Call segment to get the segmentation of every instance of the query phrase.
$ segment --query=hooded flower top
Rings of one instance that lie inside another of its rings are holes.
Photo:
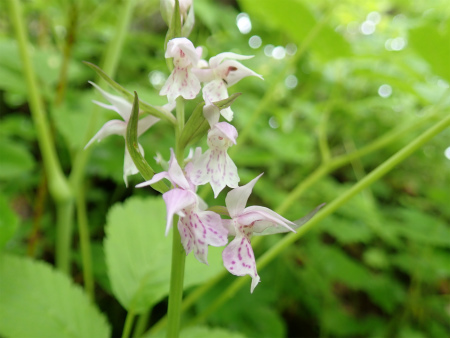
[[[88,82],[92,85],[100,92],[105,99],[111,103],[111,106],[94,100],[93,102],[102,107],[116,112],[121,116],[123,120],[113,120],[106,122],[88,143],[85,147],[85,149],[95,141],[100,141],[107,136],[115,134],[123,136],[125,139],[127,126],[131,115],[132,104],[125,100],[124,98],[110,94],[106,92],[93,82]],[[124,173],[123,177],[126,185],[128,187],[127,175],[128,176],[135,174],[139,172],[133,162],[126,146],[125,145],[124,166]],[[138,127],[138,137],[147,130],[154,124],[160,120],[158,118],[151,116],[147,116],[139,120]],[[144,153],[142,146],[138,144],[140,151]]]
[[[227,153],[227,149],[232,145],[236,144],[237,132],[236,128],[226,122],[215,123],[208,133],[208,139],[207,141],[209,148],[206,152],[193,162],[192,177],[192,181],[197,185],[202,185],[209,182],[214,192],[216,198],[226,185],[232,188],[238,188],[239,177],[236,166],[230,157]]]
[[[248,56],[227,52],[216,55],[209,60],[209,68],[203,69],[193,69],[193,71],[201,81],[205,83],[203,90],[203,97],[205,101],[205,109],[212,105],[212,102],[215,102],[223,100],[229,97],[228,95],[227,88],[238,82],[243,78],[249,76],[256,76],[262,79],[262,76],[249,69],[236,60],[244,60],[252,58],[254,56]],[[233,117],[233,113],[230,107],[223,109],[220,113],[229,121],[231,121]],[[215,124],[208,118],[211,125]]]
[[[230,235],[235,235],[235,237],[224,250],[222,255],[225,267],[232,274],[239,276],[250,275],[252,278],[251,293],[261,279],[257,272],[255,259],[250,240],[254,232],[260,233],[269,227],[283,227],[295,232],[290,226],[295,224],[269,209],[261,206],[252,206],[245,208],[248,199],[256,182],[261,176],[261,174],[246,185],[233,189],[227,195],[226,200],[226,204],[231,220],[223,220],[223,224],[228,230]]]
[[[198,54],[200,50],[196,50],[192,42],[186,38],[176,38],[169,41],[167,45],[167,49],[165,55],[166,58],[173,58],[174,68],[161,90],[159,95],[167,95],[169,102],[174,102],[177,97],[181,96],[185,99],[195,99],[201,88],[199,79],[192,73],[192,67],[197,65],[200,58]]]
[[[168,179],[172,184],[174,188],[163,194],[163,198],[166,204],[167,213],[166,236],[172,225],[174,214],[178,214],[180,218],[177,225],[181,238],[182,243],[187,255],[194,249],[194,256],[201,262],[207,264],[208,245],[217,246],[224,246],[227,242],[227,235],[228,231],[223,226],[219,215],[211,211],[205,211],[206,205],[195,192],[196,187],[185,175],[178,163],[172,149],[168,172],[156,173],[152,179],[143,183],[137,185],[137,187],[147,186],[159,181],[164,178]]]

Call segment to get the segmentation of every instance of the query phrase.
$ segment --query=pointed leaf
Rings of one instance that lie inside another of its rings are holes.
[[[0,259],[0,335],[10,337],[56,337],[61,338],[110,337],[110,328],[105,318],[91,302],[78,285],[74,285],[68,277],[60,272],[55,270],[46,263],[32,260],[27,258],[3,254]]]
[[[212,103],[221,110],[226,108],[230,107],[239,96],[243,94],[241,93],[234,93],[227,98],[223,100],[214,102]]]
[[[134,163],[143,177],[146,181],[151,180],[155,173],[154,171],[147,162],[141,153],[139,147],[137,140],[138,121],[139,109],[139,101],[136,91],[135,96],[133,104],[131,116],[127,128],[126,141],[126,145],[130,155]],[[152,187],[159,192],[163,193],[169,190],[169,188],[164,182],[160,181],[153,184],[152,183]]]

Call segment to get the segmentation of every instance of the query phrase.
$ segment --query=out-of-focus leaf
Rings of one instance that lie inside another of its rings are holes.
[[[447,19],[447,24],[442,27],[441,28],[433,24],[429,24],[410,30],[409,35],[409,43],[416,51],[420,55],[428,62],[435,73],[443,78],[448,82],[450,82],[450,66],[449,62],[450,58],[450,24]]]
[[[167,295],[169,290],[170,278],[171,248],[172,239],[164,236],[166,220],[166,210],[163,199],[154,197],[144,199],[135,197],[129,199],[123,204],[116,204],[108,213],[106,233],[107,235],[104,243],[107,266],[113,292],[122,305],[128,309],[132,309],[137,313],[141,313]],[[192,254],[187,257],[186,262],[185,280],[184,287],[186,288],[209,279],[222,270],[221,254],[222,248],[215,248],[209,247],[208,261],[209,267],[195,260]]]
[[[247,337],[235,331],[231,331],[220,328],[212,328],[204,326],[196,326],[194,327],[188,327],[182,330],[180,334],[180,338],[212,338],[210,337],[217,338],[243,338]],[[143,338],[166,338],[166,331],[161,331],[156,334],[149,334],[142,337]]]
[[[32,170],[35,164],[32,156],[26,148],[19,143],[11,141],[7,139],[3,139],[1,142],[0,153],[0,179],[13,179],[18,177]]]
[[[0,250],[2,250],[5,245],[11,238],[14,234],[17,228],[18,223],[18,219],[17,215],[13,212],[8,204],[7,200],[4,195],[0,194],[0,216],[1,214],[0,221]]]
[[[259,0],[256,6],[255,1],[247,0],[240,0],[239,2],[242,8],[251,16],[253,15],[270,27],[281,30],[297,43],[301,45],[319,23],[309,9],[301,1],[283,0],[274,1],[270,0]],[[321,57],[329,60],[336,58],[350,55],[350,47],[343,37],[337,33],[330,27],[325,24],[314,38],[310,46],[311,49],[319,53]]]
[[[80,287],[73,284],[66,275],[54,270],[46,263],[34,261],[30,259],[0,254],[0,334],[9,337],[58,337],[63,338],[110,337],[110,328],[104,316],[92,304]]]

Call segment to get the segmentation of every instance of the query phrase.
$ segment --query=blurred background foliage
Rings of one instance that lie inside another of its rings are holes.
[[[235,113],[234,123],[240,134],[237,145],[229,151],[239,169],[242,185],[264,171],[250,203],[277,208],[296,187],[330,159],[356,151],[393,130],[408,129],[383,147],[335,167],[306,188],[282,215],[290,219],[298,219],[319,204],[331,201],[450,111],[450,7],[447,0],[419,1],[341,1],[247,0],[231,1],[195,0],[196,25],[190,37],[194,44],[202,46],[204,59],[225,51],[256,56],[244,64],[264,76],[265,82],[248,77],[229,90],[244,93],[233,106]],[[228,329],[249,337],[445,337],[450,333],[450,131],[446,130],[381,180],[346,204],[260,272],[262,281],[252,296],[245,287],[206,320],[207,325]],[[101,64],[106,45],[114,36],[120,1],[98,1],[33,0],[23,2],[32,47],[31,53],[65,173],[69,173],[75,154],[83,148],[87,122],[92,114],[94,93],[87,82],[96,76],[82,61]],[[54,262],[54,208],[48,193],[35,131],[30,117],[20,59],[5,3],[0,2],[0,245],[4,251]],[[93,147],[87,168],[86,193],[92,243],[97,302],[108,317],[115,335],[121,333],[125,312],[111,294],[103,250],[104,228],[109,209],[134,195],[143,197],[157,192],[133,188],[142,178],[134,176],[128,189],[123,185],[123,138],[110,137]],[[166,101],[158,93],[168,75],[163,49],[166,27],[159,13],[159,1],[138,0],[122,52],[115,80],[151,104],[162,105]],[[140,138],[148,161],[160,171],[153,158],[158,151],[167,160],[174,141],[172,127],[166,123],[159,123]],[[230,275],[211,290],[187,314],[188,318],[203,310],[235,277]],[[82,284],[78,238],[75,234],[73,245],[73,279]],[[264,240],[255,253],[258,258],[280,238],[273,236]],[[211,205],[222,204],[224,196],[215,201],[207,187],[200,192]],[[115,115],[102,109],[98,114],[98,127]],[[153,311],[152,322],[165,313],[165,299]],[[195,105],[197,101],[188,104],[188,113]]]

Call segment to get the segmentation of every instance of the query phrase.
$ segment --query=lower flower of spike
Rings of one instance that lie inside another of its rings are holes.
[[[178,222],[178,228],[181,238],[182,243],[187,255],[193,250],[196,258],[201,262],[207,264],[208,245],[219,247],[226,245],[228,241],[227,236],[228,232],[221,224],[221,219],[219,215],[211,211],[202,211],[195,208],[183,209],[185,216],[180,218]]]

